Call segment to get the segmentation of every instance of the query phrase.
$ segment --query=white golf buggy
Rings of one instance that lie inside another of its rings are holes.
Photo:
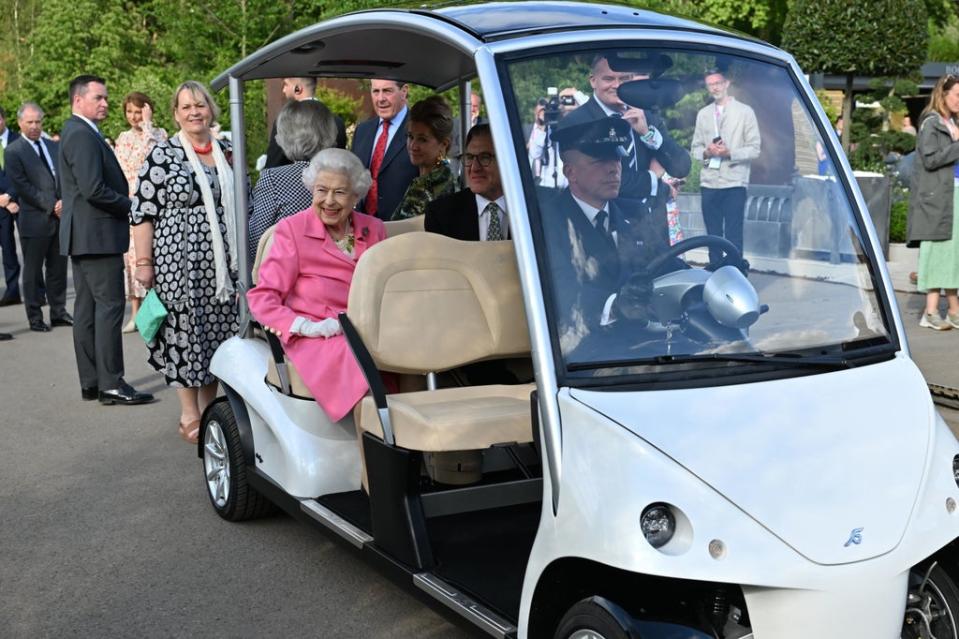
[[[226,394],[204,414],[199,449],[213,507],[230,522],[263,515],[275,506],[329,531],[494,637],[642,639],[959,639],[959,565],[954,541],[959,533],[959,444],[934,409],[924,379],[911,359],[889,279],[868,211],[827,119],[793,58],[772,46],[686,21],[619,6],[557,2],[518,2],[417,10],[376,10],[333,18],[283,38],[236,64],[212,83],[230,88],[233,131],[243,132],[243,82],[288,76],[391,78],[446,91],[457,87],[460,104],[468,108],[470,87],[482,89],[508,208],[510,241],[466,243],[422,232],[422,218],[389,226],[389,236],[359,260],[342,325],[372,390],[349,419],[330,424],[278,346],[252,324],[220,347],[211,365]],[[645,270],[652,283],[654,321],[595,322],[588,287],[602,264],[557,205],[563,175],[535,176],[526,143],[532,127],[550,130],[568,110],[551,87],[589,91],[590,65],[598,53],[625,65],[656,64],[618,90],[622,99],[656,117],[666,136],[688,149],[697,111],[710,102],[702,84],[704,68],[722,67],[735,100],[752,108],[761,132],[761,153],[751,162],[745,209],[745,258],[729,243],[705,233],[696,175],[714,168],[695,165],[678,200],[685,239]],[[521,383],[472,385],[457,370],[487,360]],[[398,375],[400,392],[387,394],[380,373]],[[244,139],[234,135],[235,166],[245,166]],[[542,122],[533,122],[538,99],[547,98]],[[240,179],[235,200],[247,201]],[[709,261],[707,248],[726,257]]]

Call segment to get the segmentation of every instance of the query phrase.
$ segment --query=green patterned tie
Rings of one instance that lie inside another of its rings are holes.
[[[485,209],[489,214],[489,222],[487,232],[487,241],[499,241],[504,239],[499,213],[500,209],[495,202],[490,202]]]

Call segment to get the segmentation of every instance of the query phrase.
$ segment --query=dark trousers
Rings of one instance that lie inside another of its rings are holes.
[[[50,305],[50,320],[54,320],[66,317],[67,257],[60,255],[59,238],[56,233],[48,237],[21,237],[21,244],[23,255],[23,299],[28,321],[43,321],[42,305],[44,300],[44,285],[47,299]]]
[[[119,255],[72,256],[75,292],[74,313],[74,343],[80,382],[83,388],[97,387],[101,390],[116,389],[123,374],[122,323],[125,307],[123,257]]]
[[[4,300],[17,299],[21,298],[19,281],[20,277],[20,265],[17,254],[15,235],[15,216],[11,215],[6,209],[0,209],[0,252],[2,252],[2,261],[6,288],[2,298]]]
[[[735,187],[719,189],[701,187],[701,196],[702,212],[707,234],[724,237],[737,247],[742,253],[743,247],[743,229],[747,192],[746,187]],[[709,261],[714,263],[720,260],[722,256],[721,251],[709,248]]]

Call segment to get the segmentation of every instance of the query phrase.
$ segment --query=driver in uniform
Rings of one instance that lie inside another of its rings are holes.
[[[644,270],[651,260],[670,249],[666,216],[652,213],[653,186],[660,194],[668,190],[647,172],[638,173],[645,178],[644,192],[631,191],[629,200],[620,196],[623,179],[622,157],[631,140],[629,123],[617,117],[602,117],[582,124],[562,122],[556,133],[568,186],[550,202],[544,202],[544,225],[559,308],[566,314],[560,330],[565,351],[587,335],[618,322],[637,322],[644,326],[655,317],[651,308],[651,278]]]

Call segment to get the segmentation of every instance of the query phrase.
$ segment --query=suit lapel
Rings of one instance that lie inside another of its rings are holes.
[[[405,150],[406,144],[406,123],[408,119],[408,111],[407,116],[401,121],[386,151],[381,168],[387,166],[401,151]]]
[[[594,258],[605,273],[606,278],[614,282],[619,282],[619,257],[616,250],[611,247],[608,240],[601,235],[588,219],[567,189],[563,194],[563,209],[566,213],[579,240],[586,256]]]
[[[460,210],[465,211],[466,216],[463,220],[464,224],[464,235],[467,241],[480,241],[479,214],[475,195],[467,189],[464,193],[464,201]]]
[[[354,147],[354,152],[360,159],[364,165],[368,168],[371,159],[373,144],[379,119],[375,119],[366,121],[359,126]]]

